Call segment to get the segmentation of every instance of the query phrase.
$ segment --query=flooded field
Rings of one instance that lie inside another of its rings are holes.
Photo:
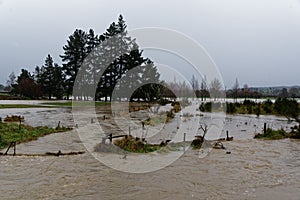
[[[218,134],[210,123],[214,120],[208,115],[191,117],[186,119],[178,114],[171,123],[161,126],[151,127],[151,131],[158,130],[161,134],[149,135],[149,142],[159,142],[164,139],[171,139],[175,141],[182,141],[182,133],[193,129],[195,124],[206,123],[211,127],[207,135],[207,139],[215,139],[219,137],[225,137],[227,129],[234,140],[229,142],[223,142],[227,150],[214,149],[201,159],[200,151],[189,149],[177,159],[168,166],[146,173],[128,173],[116,170],[107,166],[95,158],[95,153],[87,151],[88,146],[83,144],[84,138],[81,131],[91,122],[91,117],[83,112],[73,114],[78,115],[73,122],[72,108],[33,108],[29,109],[0,109],[0,118],[11,114],[24,115],[26,123],[34,126],[41,125],[47,125],[55,127],[60,120],[63,126],[74,126],[78,123],[78,128],[66,133],[53,134],[28,143],[17,145],[17,152],[28,153],[37,153],[64,151],[86,151],[84,155],[53,157],[0,157],[1,168],[0,173],[1,184],[0,189],[0,199],[273,199],[299,199],[300,191],[300,141],[288,139],[274,141],[256,140],[252,139],[255,132],[261,132],[264,122],[270,127],[288,129],[295,124],[289,124],[285,118],[270,116],[239,115],[225,116],[223,127],[216,127],[222,130]],[[115,125],[124,126],[127,132],[128,122],[120,116],[112,116],[106,106],[95,110],[96,116],[103,130],[89,139],[97,143],[101,142],[101,132],[112,131],[115,135],[123,132]],[[108,156],[112,161],[125,165],[129,163],[133,167],[143,158],[141,155],[131,154],[126,157],[120,155]],[[133,135],[140,133],[142,129],[139,123],[145,116],[141,113],[135,115],[131,123],[131,131]],[[153,159],[161,155],[155,154],[150,154]],[[195,135],[187,135],[188,141]],[[101,120],[105,114],[109,119]],[[118,122],[114,122],[113,118],[118,118]],[[228,150],[232,154],[225,154]],[[162,157],[169,154],[165,153]]]

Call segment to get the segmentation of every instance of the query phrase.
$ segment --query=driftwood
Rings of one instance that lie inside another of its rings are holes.
[[[60,151],[56,152],[57,153],[53,152],[47,152],[43,154],[42,153],[40,154],[4,154],[0,152],[0,156],[25,156],[29,157],[36,156],[54,156],[58,157],[61,156],[76,155],[84,154],[85,153],[84,151],[74,152],[70,152],[64,153]]]

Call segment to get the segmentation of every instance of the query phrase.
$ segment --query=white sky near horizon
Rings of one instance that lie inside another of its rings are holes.
[[[176,30],[192,38],[204,47],[219,68],[225,84],[229,89],[233,85],[237,76],[241,87],[245,82],[250,86],[284,86],[300,85],[299,77],[300,69],[300,0],[191,0],[187,1],[177,0],[153,0],[149,1],[143,0],[112,0],[108,1],[80,0],[0,0],[0,25],[1,29],[0,36],[0,83],[5,84],[8,75],[13,71],[18,76],[21,68],[25,68],[32,72],[36,66],[43,64],[47,54],[51,54],[55,62],[62,64],[59,55],[63,53],[62,47],[66,44],[68,37],[77,27],[86,30],[93,28],[97,34],[102,34],[111,22],[116,21],[120,13],[124,16],[129,29],[148,27],[158,27]],[[178,65],[178,63],[172,63],[172,59],[167,61],[169,66]],[[192,76],[189,72],[185,72],[189,80]],[[171,81],[174,77],[169,77]]]

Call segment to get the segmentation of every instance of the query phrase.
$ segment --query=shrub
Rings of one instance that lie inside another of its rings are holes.
[[[172,102],[172,104],[170,104],[174,107],[173,108],[172,110],[176,113],[179,113],[177,112],[181,111],[181,107],[180,103],[176,101],[177,102]]]
[[[249,114],[252,114],[253,108],[251,107],[253,106],[249,104],[249,105],[246,106],[247,110],[248,115]]]
[[[174,118],[175,116],[175,115],[171,109],[170,111],[168,111],[166,112],[167,118],[167,119],[170,118]]]
[[[230,114],[234,114],[235,113],[237,109],[236,110],[236,105],[233,103],[227,103],[227,108],[226,112]]]
[[[282,115],[286,117],[290,120],[290,118],[297,118],[300,113],[299,105],[298,104],[296,100],[290,100],[286,98],[277,98],[274,105],[274,108],[277,113],[278,114]]]
[[[159,149],[160,148],[159,145],[153,145],[142,142],[140,139],[129,136],[130,137],[125,137],[122,139],[114,141],[114,144],[122,149],[126,151],[138,153],[146,153],[155,151]]]
[[[261,112],[260,104],[259,103],[256,107],[255,105],[254,111],[257,117],[259,117]]]
[[[279,130],[274,130],[270,128],[269,127],[266,131],[266,133],[260,134],[255,135],[254,138],[265,139],[270,139],[274,140],[287,138],[291,136],[290,134],[281,129]]]
[[[256,103],[254,101],[248,100],[244,100],[243,105],[248,106],[254,106]]]
[[[272,109],[273,105],[273,102],[269,99],[266,100],[266,101],[262,103],[262,107],[265,113],[270,114],[272,113],[273,107]]]

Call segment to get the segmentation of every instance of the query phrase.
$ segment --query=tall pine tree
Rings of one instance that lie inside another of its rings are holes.
[[[105,101],[112,100],[112,94],[115,89],[119,89],[122,87],[122,82],[116,87],[119,80],[126,76],[130,77],[124,85],[129,85],[133,88],[137,85],[141,85],[140,83],[148,78],[159,81],[158,71],[152,62],[142,56],[142,53],[135,42],[127,33],[127,25],[122,15],[120,15],[117,22],[112,22],[103,35],[96,35],[91,28],[87,34],[81,30],[76,30],[69,38],[66,45],[63,48],[65,53],[61,56],[63,63],[63,71],[66,78],[66,92],[68,97],[72,94],[72,90],[76,79],[76,91],[75,98],[88,97],[94,98],[92,93],[90,92],[96,89],[96,99],[100,101],[103,97]],[[143,92],[137,92],[136,95],[140,95],[139,98],[143,98],[149,100],[157,99],[158,93],[154,94],[153,92],[156,86],[152,84],[143,87]],[[78,71],[82,64],[85,66],[82,71],[78,74]],[[131,69],[136,68],[133,73],[127,74]],[[144,93],[148,91],[147,95]],[[77,77],[80,74],[81,77]]]
[[[58,99],[62,99],[64,91],[63,85],[64,83],[64,75],[62,71],[62,68],[57,64],[53,62],[53,59],[49,53],[45,60],[45,63],[41,68],[37,66],[35,70],[35,75],[37,83],[41,85],[44,95],[47,95],[48,99],[50,99],[54,96]]]
[[[82,30],[76,29],[72,35],[69,38],[66,45],[63,47],[64,53],[64,54],[59,56],[61,57],[64,63],[63,66],[63,71],[65,75],[66,79],[65,84],[67,99],[72,94],[73,88],[78,71],[83,62],[83,61],[87,55],[88,51],[87,45],[88,38],[87,33]],[[84,77],[77,77],[80,78],[78,79],[83,81],[82,78]]]

